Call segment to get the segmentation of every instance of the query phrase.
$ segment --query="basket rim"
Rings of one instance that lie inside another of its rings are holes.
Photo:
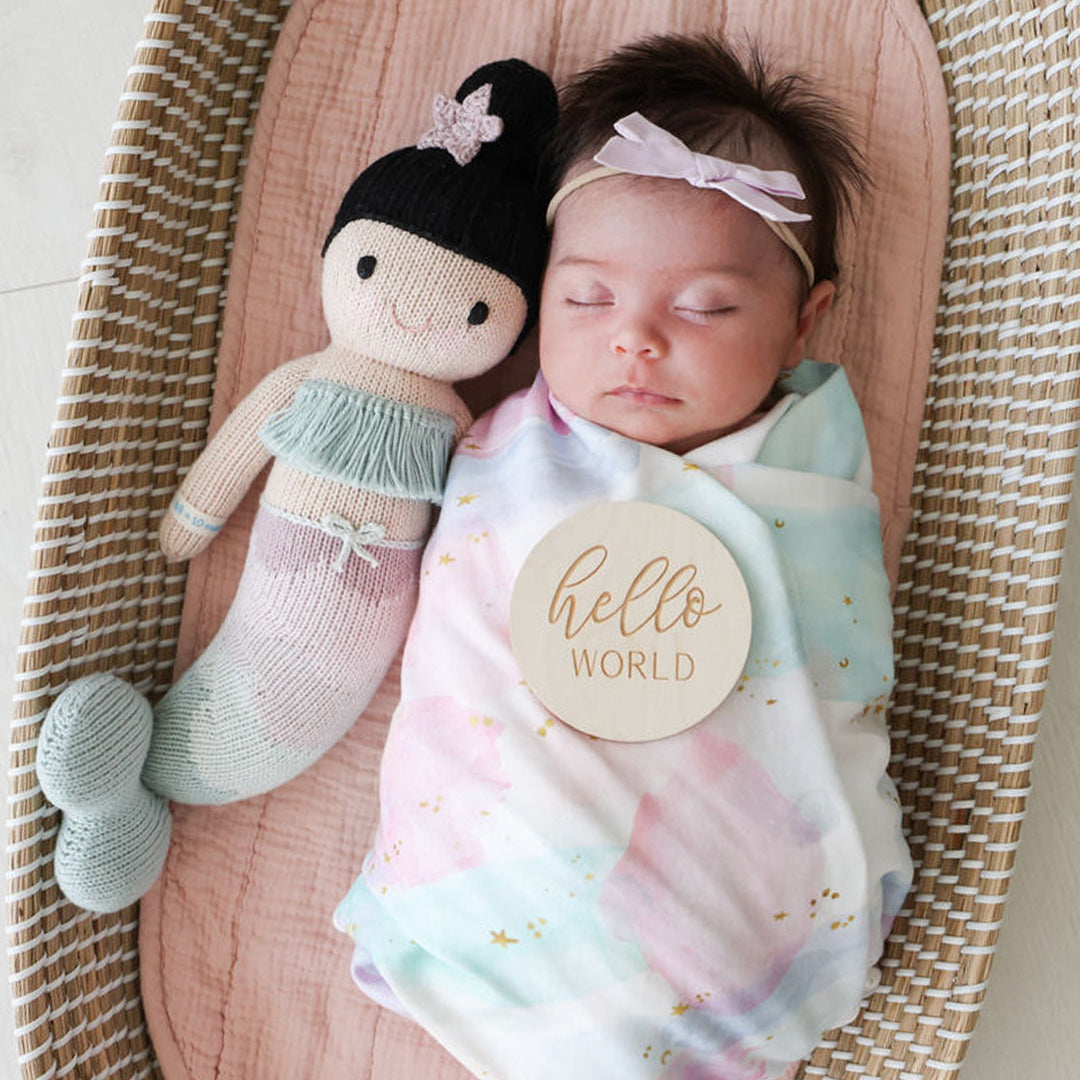
[[[899,646],[903,691],[892,709],[897,741],[921,748],[896,762],[901,790],[923,839],[923,858],[907,916],[904,943],[930,950],[929,930],[966,941],[945,997],[918,996],[924,1010],[888,1051],[930,1077],[955,1074],[984,994],[1030,783],[1030,765],[1045,689],[1080,407],[1080,290],[1066,263],[1080,236],[1074,191],[1058,166],[1069,162],[1060,88],[1028,104],[1026,172],[1022,186],[994,152],[993,139],[1020,142],[1021,113],[1010,98],[998,122],[988,88],[1000,81],[1016,86],[1025,62],[1036,57],[1047,85],[1080,64],[1080,35],[1068,30],[1079,0],[965,3],[923,0],[924,16],[937,41],[954,121],[954,203],[915,497],[916,524],[906,541],[896,605],[898,625],[920,648]],[[62,904],[48,873],[56,822],[33,787],[34,730],[42,699],[60,686],[65,667],[39,663],[45,614],[38,600],[54,590],[45,588],[28,602],[9,773],[26,814],[9,822],[9,929],[23,1074],[29,1078],[62,1038],[38,1039],[44,1027],[73,1014],[64,1001],[54,1010],[57,980],[89,980],[95,989],[87,1013],[104,1019],[138,971],[133,911],[113,920],[83,919]],[[101,394],[97,351],[109,328],[108,295],[124,258],[116,194],[141,156],[136,127],[118,127],[101,196],[79,302],[71,367],[61,391],[51,476],[79,476],[69,503],[56,503],[48,487],[40,507],[33,580],[48,583],[64,575],[70,519],[90,521],[93,501],[81,461],[94,436],[76,414],[90,395]],[[182,0],[160,0],[129,75],[130,94],[158,95],[153,73],[184,27],[220,37],[226,8],[274,34],[288,1],[208,6]],[[919,807],[941,793],[965,800],[960,759],[974,750],[988,761],[972,785],[991,785],[976,795],[960,855],[982,861],[974,878],[953,867],[947,817]],[[129,655],[128,672],[150,685],[167,678],[168,662],[150,650],[118,645],[105,618],[86,626],[99,661]],[[128,996],[124,1023],[98,1039],[125,1046],[144,1073],[156,1068],[137,1005]],[[215,340],[214,332],[186,344],[198,409],[208,410]],[[859,1028],[842,1034],[807,1066],[806,1075],[823,1075],[856,1046]],[[179,609],[175,578],[161,571],[155,598],[158,622],[173,626]],[[961,690],[948,683],[949,659],[992,647],[994,664],[976,664]],[[128,523],[123,542],[141,541],[166,495],[152,487],[149,516]],[[82,568],[93,582],[117,564],[141,569],[146,558],[125,553]],[[890,966],[911,992],[927,976],[901,952]],[[164,377],[170,349],[150,347],[152,375],[133,378],[133,385]],[[996,303],[1016,324],[989,329],[982,318]],[[951,906],[939,928],[934,905],[972,889],[972,897]],[[1033,180],[1055,212],[1029,205]],[[927,649],[937,656],[932,672],[919,666]],[[141,112],[122,112],[120,121],[143,124]],[[192,447],[180,445],[171,477]],[[1014,383],[1011,397],[996,396],[1005,380]],[[987,638],[988,610],[1001,627]],[[106,1048],[90,1054],[110,1068]],[[883,1001],[870,1010],[889,1023]],[[935,715],[933,703],[945,697],[949,707]],[[66,943],[50,954],[49,943],[66,935]],[[210,221],[208,233],[226,232],[228,227]],[[114,453],[140,452],[139,442]],[[110,541],[90,538],[105,553]]]

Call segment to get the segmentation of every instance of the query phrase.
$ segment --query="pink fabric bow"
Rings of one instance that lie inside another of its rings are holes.
[[[617,132],[594,157],[596,162],[625,173],[666,178],[684,179],[693,186],[721,191],[761,216],[773,221],[794,222],[811,220],[811,215],[790,210],[769,196],[805,199],[805,194],[797,178],[788,171],[766,171],[753,166],[694,152],[675,136],[635,112],[614,123]]]

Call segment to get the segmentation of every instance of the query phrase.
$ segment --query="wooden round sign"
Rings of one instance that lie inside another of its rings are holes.
[[[689,516],[662,506],[641,502],[614,502],[588,508],[554,527],[530,552],[515,583],[511,606],[512,648],[529,688],[556,717],[582,732],[605,739],[634,742],[665,738],[697,724],[722,702],[738,681],[750,648],[751,612],[749,593],[735,560],[716,536]]]

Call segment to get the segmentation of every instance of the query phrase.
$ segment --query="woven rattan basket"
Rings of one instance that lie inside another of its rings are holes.
[[[1075,155],[1080,89],[1080,0],[924,0],[949,92],[954,144],[951,223],[913,503],[895,608],[899,682],[892,707],[893,763],[917,870],[916,885],[887,945],[886,984],[857,1022],[821,1044],[804,1071],[810,1076],[952,1077],[958,1070],[983,997],[1029,786],[1029,766],[1045,685],[1080,403],[1080,271],[1068,264],[1080,241]],[[10,763],[8,911],[15,1017],[23,1077],[141,1077],[160,1073],[144,1026],[138,980],[137,910],[94,918],[63,902],[51,874],[57,817],[40,793],[33,765],[38,727],[51,700],[72,678],[103,667],[158,691],[170,682],[184,583],[155,549],[156,522],[205,438],[232,233],[260,91],[288,0],[158,0],[129,74],[107,160],[46,469],[22,634]]]

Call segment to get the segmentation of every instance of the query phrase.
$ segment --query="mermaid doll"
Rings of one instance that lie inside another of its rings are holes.
[[[365,707],[402,642],[414,608],[422,545],[441,497],[448,457],[472,418],[450,383],[480,374],[505,358],[534,319],[546,245],[540,148],[558,109],[551,79],[519,60],[483,65],[463,83],[454,99],[436,98],[434,126],[415,145],[392,152],[364,169],[346,194],[323,247],[322,300],[331,343],[322,351],[278,366],[236,407],[186,476],[160,526],[159,542],[169,561],[189,559],[209,544],[270,458],[274,461],[261,497],[236,598],[212,643],[155,706],[119,677],[100,672],[75,681],[56,699],[42,726],[36,767],[44,793],[63,813],[55,854],[56,879],[69,900],[91,911],[118,911],[143,895],[161,873],[172,825],[168,801],[217,805],[267,792],[299,774],[341,738]]]

